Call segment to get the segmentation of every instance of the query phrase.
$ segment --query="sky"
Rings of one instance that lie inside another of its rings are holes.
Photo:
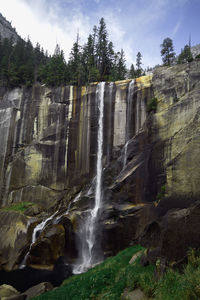
[[[34,46],[38,42],[49,54],[53,54],[57,42],[65,54],[67,60],[78,32],[80,39],[80,44],[83,45],[87,40],[88,35],[92,33],[94,24],[98,26],[100,18],[103,17],[106,23],[109,39],[113,42],[115,51],[120,51],[122,47],[125,53],[127,65],[135,64],[137,52],[141,51],[143,67],[152,67],[157,64],[161,64],[160,45],[167,36],[173,40],[175,51],[178,55],[184,46],[188,41],[191,34],[191,45],[200,44],[200,36],[199,32],[200,24],[200,0],[0,0],[0,11],[7,20],[12,22],[12,26],[16,28],[18,34],[23,38],[29,37]]]

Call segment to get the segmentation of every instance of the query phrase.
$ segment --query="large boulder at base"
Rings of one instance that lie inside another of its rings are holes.
[[[17,267],[20,262],[22,258],[22,254],[25,247],[28,246],[28,236],[27,234],[30,223],[30,218],[18,212],[12,211],[5,211],[1,210],[0,213],[0,268],[6,270],[12,270]]]
[[[59,224],[54,224],[49,226],[42,232],[40,236],[37,240],[32,246],[30,252],[30,254],[27,261],[27,265],[32,266],[38,266],[52,268],[55,263],[60,256],[64,255],[65,241],[65,231],[63,226]]]
[[[13,287],[9,285],[5,284],[4,284],[0,286],[0,299],[6,298],[7,297],[19,295],[19,292]]]
[[[24,295],[27,295],[26,300],[31,298],[36,297],[40,295],[45,292],[49,291],[53,289],[53,285],[51,283],[47,282],[42,282],[44,283],[41,283],[37,285],[30,288],[24,292]]]
[[[154,262],[155,262],[157,258],[165,258],[168,263],[173,262],[180,262],[184,260],[187,256],[189,248],[200,248],[200,230],[199,232],[200,224],[200,200],[189,207],[190,208],[178,209],[173,209],[169,211],[162,219],[155,221],[148,225],[140,241],[143,246],[153,249],[149,251],[149,259]]]

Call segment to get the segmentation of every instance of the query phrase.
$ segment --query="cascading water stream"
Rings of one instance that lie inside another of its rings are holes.
[[[130,137],[130,123],[132,111],[132,102],[134,87],[134,80],[132,80],[129,84],[128,93],[127,102],[126,119],[126,125],[125,142],[124,153],[123,166],[123,170],[126,166],[127,160],[127,150]]]
[[[97,154],[96,175],[95,198],[95,202],[94,207],[90,210],[84,223],[85,224],[81,224],[78,235],[80,240],[80,259],[77,265],[74,266],[73,272],[76,274],[81,273],[86,271],[94,264],[98,262],[95,256],[94,250],[94,246],[96,242],[96,231],[97,227],[98,215],[102,202],[102,167],[103,145],[103,129],[104,107],[104,98],[105,82],[98,83],[96,94],[96,99],[98,102],[99,117],[98,118],[98,139]]]
[[[52,220],[54,217],[58,212],[57,210],[55,213],[46,219],[44,220],[35,227],[32,234],[32,239],[29,249],[20,265],[20,267],[18,268],[22,269],[27,266],[26,265],[26,264],[28,256],[30,253],[31,248],[34,243],[35,243],[39,233],[44,229],[48,221]]]

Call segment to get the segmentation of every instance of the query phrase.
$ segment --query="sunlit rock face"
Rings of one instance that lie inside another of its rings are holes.
[[[154,117],[153,125],[154,135],[154,140],[163,144],[163,167],[166,178],[166,191],[169,196],[176,195],[184,196],[192,198],[200,195],[200,187],[199,183],[200,169],[200,158],[199,154],[200,144],[200,121],[199,117],[200,109],[200,61],[191,62],[193,63],[174,66],[169,68],[158,68],[155,72],[153,78],[153,85],[154,93],[158,100],[158,112]]]
[[[45,86],[35,86],[31,89],[15,89],[10,91],[2,92],[0,106],[0,135],[1,142],[0,147],[1,205],[6,205],[13,202],[26,201],[35,202],[45,207],[51,207],[62,196],[63,192],[75,186],[79,189],[95,175],[95,170],[97,146],[98,108],[95,101],[97,84],[93,84],[87,87],[78,87],[69,86],[58,88],[50,89]],[[130,80],[113,83],[106,83],[104,97],[104,131],[103,162],[104,166],[112,161],[116,157],[126,140],[127,106],[128,88]],[[142,126],[146,118],[146,109],[147,97],[142,97],[143,89],[149,98],[151,87],[141,80],[135,83],[131,105],[133,113],[130,120],[129,136],[134,136],[136,131]]]

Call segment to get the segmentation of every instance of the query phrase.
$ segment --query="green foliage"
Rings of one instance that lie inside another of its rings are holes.
[[[141,246],[135,246],[122,251],[117,256],[106,259],[103,263],[90,270],[86,273],[74,276],[63,282],[62,286],[55,290],[51,292],[46,293],[36,298],[37,299],[71,299],[75,300],[96,299],[110,299],[116,300],[120,299],[121,295],[126,287],[126,286],[130,286],[133,288],[141,282],[144,287],[147,283],[153,276],[153,267],[151,266],[143,269],[139,262],[139,259],[134,263],[130,265],[129,262],[132,256],[139,251],[143,249]],[[131,279],[130,274],[134,274]]]
[[[174,60],[175,58],[175,54],[173,46],[173,42],[172,39],[168,38],[167,38],[165,39],[164,39],[162,44],[161,45],[161,54],[164,65],[166,65],[170,66]]]
[[[153,97],[155,98],[152,98],[150,102],[148,104],[147,108],[147,112],[150,113],[152,111],[155,113],[157,109],[157,98]]]
[[[136,71],[133,64],[132,63],[129,71],[129,78],[136,78]]]
[[[3,209],[1,210],[8,211],[15,211],[22,212],[22,213],[26,211],[27,209],[28,208],[33,206],[34,204],[30,202],[21,202],[17,203],[14,203],[9,206],[1,208]]]
[[[199,282],[200,278],[200,254],[191,248],[188,254],[188,264],[183,269],[181,273],[175,270],[168,268],[165,274],[157,281],[154,275],[155,271],[155,267],[150,265],[143,268],[140,263],[140,258],[138,257],[134,263],[129,264],[129,261],[132,256],[139,251],[143,251],[143,248],[139,246],[135,246],[124,250],[117,255],[117,256],[106,259],[103,263],[90,270],[86,273],[74,276],[63,282],[62,286],[52,291],[45,293],[33,299],[43,300],[47,299],[72,300],[98,299],[117,300],[121,299],[121,296],[125,289],[132,290],[139,288],[149,297],[151,297],[155,300],[196,300],[200,299],[200,286]]]
[[[138,77],[142,76],[142,71],[143,71],[141,66],[142,64],[142,56],[140,52],[138,52],[136,58],[136,66],[137,68],[135,73],[136,75],[136,77]]]
[[[191,51],[190,46],[186,45],[185,46],[183,50],[182,49],[180,55],[178,57],[178,64],[185,63],[185,62],[189,62],[193,61],[193,57]]]
[[[196,59],[200,59],[200,54],[199,54],[194,58]]]
[[[59,45],[56,45],[54,55],[50,56],[42,50],[38,42],[35,48],[32,45],[28,37],[26,41],[19,39],[15,45],[11,39],[0,39],[0,85],[7,86],[12,88],[24,85],[28,87],[38,82],[46,84],[49,86],[57,86],[69,84],[78,86],[90,83],[96,81],[103,81],[108,80],[113,81],[125,79],[127,72],[125,62],[125,57],[123,49],[119,52],[115,53],[113,43],[109,41],[105,21],[102,17],[99,23],[99,27],[94,26],[93,33],[89,35],[87,43],[82,46],[79,43],[79,35],[73,45],[68,63],[64,60],[64,52],[60,49]]]
[[[165,185],[164,184],[161,188],[160,192],[158,193],[156,198],[156,202],[158,202],[164,198],[166,189]]]

